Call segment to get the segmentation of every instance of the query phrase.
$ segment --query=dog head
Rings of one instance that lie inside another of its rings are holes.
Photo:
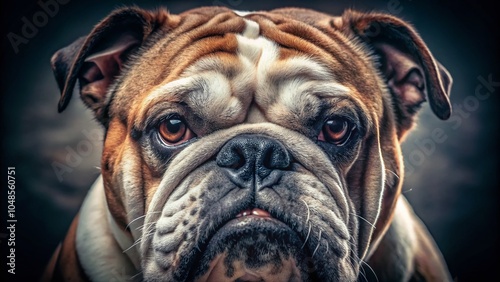
[[[77,81],[81,98],[105,127],[106,132],[101,166],[108,207],[118,227],[139,244],[133,251],[140,262],[145,281],[199,280],[203,281],[250,281],[331,280],[354,281],[358,276],[361,261],[372,253],[390,222],[403,177],[400,143],[413,124],[416,112],[427,99],[438,118],[447,119],[451,112],[448,96],[452,78],[434,58],[414,29],[403,21],[390,15],[347,11],[339,18],[306,9],[281,9],[268,12],[245,13],[213,7],[196,9],[177,15],[161,10],[152,12],[134,8],[118,9],[97,25],[90,34],[56,53],[51,60],[62,93],[58,111],[66,108]]]

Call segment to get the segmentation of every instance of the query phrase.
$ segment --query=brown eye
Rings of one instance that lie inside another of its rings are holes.
[[[322,130],[317,138],[321,141],[324,141],[332,143],[336,145],[343,145],[348,139],[350,135],[353,128],[349,122],[345,119],[341,118],[331,118],[324,123]]]
[[[159,129],[159,133],[163,141],[169,145],[175,145],[186,141],[194,137],[194,135],[191,130],[187,127],[186,123],[179,117],[173,117],[165,120],[160,124]]]

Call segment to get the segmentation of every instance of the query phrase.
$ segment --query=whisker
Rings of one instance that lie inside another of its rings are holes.
[[[372,272],[375,277],[376,281],[379,282],[378,278],[375,272],[371,266],[366,262],[362,260],[360,260],[360,262],[368,267],[371,272]]]
[[[404,191],[401,192],[404,193],[410,192],[414,189],[412,188],[410,188]]]
[[[308,205],[305,200],[301,199],[302,201],[305,205],[307,209],[307,214],[306,223],[308,223],[310,218],[310,209]]]
[[[361,216],[351,212],[351,214],[361,219],[367,223],[374,229],[376,229],[375,225],[374,224],[370,222],[366,219]]]
[[[129,222],[125,228],[126,229],[134,222],[138,220],[147,216],[147,215],[156,213],[160,213],[160,211],[151,211],[153,212],[148,212],[147,214],[140,216],[134,219],[130,222]]]
[[[143,273],[143,271],[139,271],[138,273],[130,277],[129,279],[132,280],[134,279]]]
[[[359,273],[362,277],[364,280],[364,281],[368,282],[369,281],[366,275],[366,273],[363,267],[360,267],[360,269]],[[357,260],[356,258],[353,259]]]
[[[319,248],[321,243],[321,237],[322,231],[320,228],[318,239],[318,244],[313,252],[312,256],[313,258],[315,254]]]
[[[360,266],[360,274],[364,277],[366,281],[368,281],[365,270],[362,266],[363,264],[367,266],[368,268],[373,274],[377,282],[379,282],[377,275],[373,269],[368,263],[363,260],[359,258],[357,254],[353,252],[352,255],[353,255],[355,260],[357,261]],[[350,235],[349,245],[354,246],[354,242],[353,244],[354,238],[351,236]],[[361,272],[365,272],[364,274]],[[349,257],[353,258],[352,256]]]
[[[132,245],[123,251],[123,253],[127,252],[128,251],[134,247],[141,243],[143,238],[147,238],[154,234],[155,232],[155,228],[150,228],[155,226],[155,224],[153,223],[149,225],[147,228],[145,233],[144,231],[144,235],[136,240]]]
[[[144,228],[144,226],[145,228],[147,224],[148,226],[148,227],[155,224],[155,222],[151,222],[153,223],[144,224],[136,228],[135,230],[140,230]]]
[[[141,216],[140,216],[134,219],[126,225],[125,229],[128,229],[132,223],[133,223],[138,220],[146,217],[148,215],[143,215]]]
[[[136,246],[142,242],[142,238],[140,238],[136,240],[131,246],[124,250],[123,251],[122,253],[125,253],[132,249],[132,248]]]
[[[384,169],[387,171],[393,174],[396,178],[400,179],[400,176],[395,173],[395,172],[388,169]]]
[[[354,253],[353,253],[349,255],[349,256],[352,262],[351,263],[351,267],[352,265],[354,269],[354,261],[355,261],[359,268],[359,273],[364,279],[364,280],[368,282],[369,281],[366,275],[366,270],[362,267],[361,266],[361,261],[358,256]]]
[[[310,235],[311,230],[312,226],[309,222],[309,228],[308,233],[304,242],[301,248],[302,250],[305,245]]]

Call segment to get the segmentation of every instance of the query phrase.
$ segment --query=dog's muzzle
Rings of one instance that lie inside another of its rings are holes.
[[[329,275],[328,280],[347,276],[341,261],[351,264],[349,253],[354,250],[349,245],[349,237],[346,225],[341,219],[346,211],[341,211],[329,188],[308,168],[304,167],[300,159],[310,155],[299,155],[286,141],[263,134],[250,134],[244,133],[230,138],[218,147],[217,153],[189,172],[171,193],[156,224],[156,230],[145,230],[150,234],[154,234],[151,243],[152,250],[144,254],[153,256],[153,263],[145,265],[146,280],[205,281],[318,281]]]
[[[203,253],[197,270],[194,275],[199,281],[234,281],[233,277],[237,277],[238,281],[299,281],[307,276],[307,272],[301,273],[300,269],[307,270],[306,260],[304,254],[300,249],[301,241],[297,233],[285,224],[271,216],[269,212],[256,207],[257,203],[253,200],[253,207],[250,205],[216,231]],[[223,146],[216,158],[217,165],[221,167],[228,179],[239,188],[248,191],[250,198],[254,198],[257,193],[264,189],[270,189],[280,181],[284,171],[290,169],[291,157],[289,153],[281,143],[264,136],[241,135],[232,139]]]

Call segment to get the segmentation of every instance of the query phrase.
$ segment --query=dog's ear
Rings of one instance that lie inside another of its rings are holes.
[[[446,69],[438,62],[434,58],[424,42],[411,25],[404,21],[391,15],[376,13],[364,13],[348,10],[341,16],[330,21],[334,27],[349,35],[359,39],[374,51],[378,60],[377,65],[386,82],[387,86],[393,96],[396,117],[398,121],[398,134],[401,139],[413,124],[416,112],[427,98],[433,111],[439,118],[444,120],[449,118],[451,114],[451,106],[449,98],[452,82],[452,78]]]
[[[156,29],[167,21],[169,16],[166,10],[151,12],[136,8],[123,8],[115,11],[95,26],[88,36],[80,38],[70,45],[56,52],[51,59],[51,63],[61,94],[58,106],[59,113],[63,111],[70,101],[76,82],[79,82],[80,95],[85,104],[93,110],[97,119],[104,123],[107,117],[106,106],[110,99],[107,95],[110,87],[123,70],[124,63],[129,59],[131,55]]]

